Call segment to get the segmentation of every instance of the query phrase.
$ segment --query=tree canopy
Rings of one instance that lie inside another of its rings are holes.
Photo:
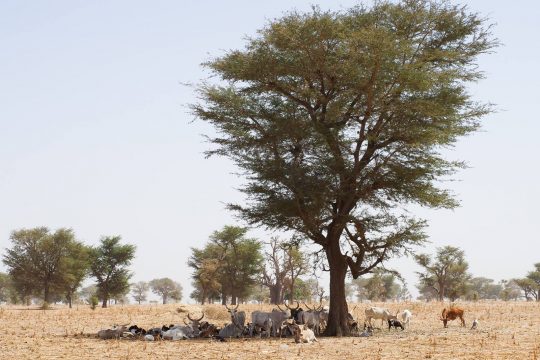
[[[192,254],[187,264],[194,270],[193,277],[200,300],[204,301],[218,290],[224,303],[227,297],[231,296],[231,302],[235,305],[238,298],[244,299],[248,297],[250,292],[257,281],[262,268],[261,243],[255,239],[246,238],[247,228],[232,226],[226,226],[220,231],[215,231],[210,237],[209,241],[203,249],[192,248]],[[217,283],[213,280],[217,278]]]
[[[102,307],[107,307],[108,300],[117,296],[125,295],[129,290],[129,280],[132,275],[128,268],[135,255],[136,246],[130,244],[120,245],[121,236],[113,236],[111,237],[103,237],[100,242],[100,245],[92,248],[90,257],[91,261],[91,275],[96,278],[97,284],[97,294],[102,300]]]
[[[85,254],[88,248],[76,240],[74,233],[71,229],[61,228],[52,233],[47,227],[36,227],[36,228],[16,230],[12,232],[10,239],[12,243],[12,247],[6,250],[3,260],[4,264],[8,267],[13,286],[19,294],[20,299],[28,301],[30,296],[35,295],[43,299],[44,303],[50,303],[56,297],[64,295],[69,299],[82,280],[87,276],[88,264]]]
[[[168,304],[169,299],[173,299],[177,301],[181,300],[182,296],[182,286],[178,283],[174,282],[171,278],[160,278],[149,281],[149,285],[152,291],[153,292],[161,297],[163,304]]]
[[[229,206],[250,224],[277,230],[293,231],[321,246],[326,255],[330,271],[330,310],[326,335],[347,335],[347,306],[345,298],[345,276],[349,270],[354,279],[371,271],[391,256],[406,253],[426,239],[423,230],[425,222],[410,215],[404,208],[411,203],[432,208],[452,208],[458,205],[451,193],[442,187],[439,180],[448,178],[465,165],[461,162],[445,160],[440,150],[453,145],[459,138],[478,130],[482,116],[490,112],[490,107],[473,101],[466,88],[467,84],[483,77],[476,65],[476,58],[496,45],[483,18],[464,7],[453,5],[445,1],[404,0],[396,3],[385,1],[377,2],[371,7],[359,6],[338,12],[314,10],[308,13],[292,12],[270,22],[253,37],[247,39],[245,48],[231,51],[204,64],[221,83],[202,83],[198,89],[201,101],[192,108],[197,117],[214,125],[217,134],[209,140],[214,146],[206,154],[228,157],[240,168],[246,179],[240,190],[248,197],[244,203]]]
[[[135,283],[131,284],[131,289],[132,295],[135,301],[139,304],[142,302],[147,300],[147,293],[149,289],[149,285],[148,283],[143,281],[140,281]]]
[[[415,258],[418,264],[423,268],[423,272],[418,272],[420,282],[419,286],[421,290],[424,286],[432,290],[437,294],[438,300],[442,301],[447,297],[453,301],[461,296],[466,294],[470,281],[472,277],[468,271],[468,264],[465,258],[464,251],[456,247],[450,246],[446,246],[438,249],[435,258],[425,254],[416,255]]]

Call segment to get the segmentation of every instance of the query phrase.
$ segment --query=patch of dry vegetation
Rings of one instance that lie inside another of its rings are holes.
[[[174,323],[181,323],[188,310],[197,315],[204,308],[206,320],[222,325],[230,320],[223,306],[215,305],[198,306],[182,305],[120,306],[92,311],[87,306],[70,309],[57,307],[53,310],[30,309],[15,307],[0,307],[0,321],[2,328],[0,339],[0,358],[65,359],[79,358],[88,359],[240,359],[398,359],[540,359],[540,304],[520,302],[480,302],[458,304],[466,310],[467,329],[460,327],[457,321],[450,322],[446,330],[438,319],[444,305],[437,303],[422,303],[378,304],[389,308],[393,312],[407,308],[413,312],[412,326],[404,331],[383,327],[370,338],[321,338],[316,344],[295,344],[292,339],[241,339],[223,343],[208,340],[170,341],[149,342],[124,340],[101,341],[95,336],[98,330],[117,324],[136,324],[146,328]],[[269,305],[240,305],[249,314],[255,310],[270,310]],[[363,309],[373,304],[359,304],[354,311],[356,317],[363,323]],[[469,329],[474,317],[481,323],[477,331]],[[178,308],[187,311],[179,313]]]

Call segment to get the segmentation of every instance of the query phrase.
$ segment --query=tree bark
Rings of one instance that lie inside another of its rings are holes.
[[[271,304],[276,304],[280,303],[281,288],[281,284],[274,284],[276,285],[272,285],[268,286],[270,291],[270,300]]]
[[[108,300],[108,299],[104,297],[103,300],[102,304],[102,308],[107,308]]]
[[[330,241],[326,249],[326,253],[330,271],[330,305],[328,321],[324,334],[326,336],[336,336],[340,337],[349,335],[349,331],[347,323],[348,306],[346,301],[345,280],[347,269],[347,263],[341,252],[338,239],[334,241]]]

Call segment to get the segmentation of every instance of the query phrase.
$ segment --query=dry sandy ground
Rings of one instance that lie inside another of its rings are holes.
[[[438,303],[382,304],[394,312],[408,308],[413,312],[413,319],[410,327],[404,331],[376,330],[372,338],[320,338],[317,344],[295,344],[292,339],[241,339],[223,343],[205,340],[147,342],[139,340],[114,340],[104,341],[96,338],[97,331],[115,324],[137,324],[145,328],[173,323],[182,323],[182,316],[174,310],[180,305],[122,306],[93,310],[82,306],[71,309],[59,308],[48,311],[0,306],[0,359],[216,359],[412,359],[536,359],[540,359],[540,304],[520,302],[459,303],[466,311],[467,328],[460,327],[457,321],[450,322],[446,330],[438,318],[444,304]],[[203,306],[207,320],[219,324],[226,322],[228,315],[220,305]],[[359,304],[354,312],[363,323],[363,309],[374,304]],[[270,309],[270,306],[240,305],[249,314],[252,310]],[[473,318],[479,319],[479,330],[469,330]],[[193,312],[202,307],[183,306]]]

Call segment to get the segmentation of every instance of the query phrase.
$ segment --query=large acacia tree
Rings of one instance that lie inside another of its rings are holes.
[[[330,310],[326,335],[348,334],[345,277],[348,270],[356,278],[371,271],[390,256],[409,252],[412,246],[425,241],[424,222],[409,215],[403,208],[411,203],[432,208],[452,208],[458,205],[448,191],[439,187],[441,179],[446,179],[464,164],[446,160],[439,153],[462,137],[478,129],[480,118],[491,110],[488,106],[472,101],[465,85],[482,77],[475,63],[477,56],[488,51],[496,44],[482,18],[464,8],[441,2],[422,0],[407,0],[396,3],[378,2],[370,8],[360,6],[340,12],[325,12],[316,8],[308,13],[291,13],[271,21],[246,43],[243,49],[230,51],[204,64],[220,82],[202,84],[198,87],[200,102],[192,107],[197,117],[212,124],[218,133],[209,140],[215,145],[207,154],[229,157],[243,172],[247,180],[241,189],[247,196],[245,204],[229,206],[252,225],[261,225],[271,229],[295,231],[323,248],[330,271]]]

